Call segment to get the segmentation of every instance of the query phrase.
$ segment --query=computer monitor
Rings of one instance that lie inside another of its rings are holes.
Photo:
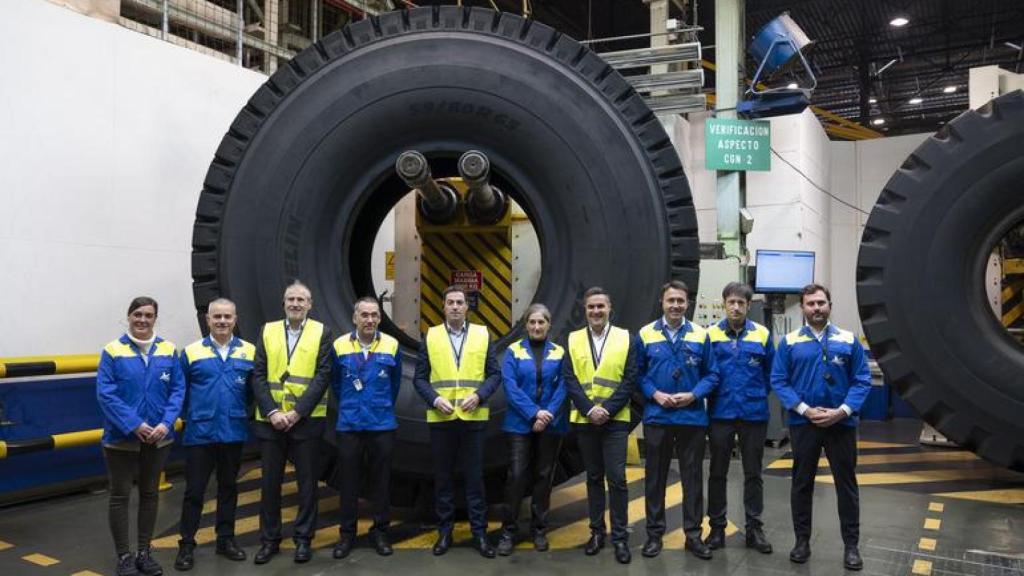
[[[805,286],[813,282],[814,278],[814,271],[815,253],[811,251],[769,250],[760,250],[756,250],[756,265],[755,292],[767,294],[796,294]]]

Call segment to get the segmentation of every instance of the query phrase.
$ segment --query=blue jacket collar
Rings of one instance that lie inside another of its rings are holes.
[[[811,338],[817,340],[817,338],[809,326],[810,325],[805,324],[801,327],[800,334]],[[830,338],[838,333],[838,328],[829,322],[825,328],[825,335]]]
[[[202,342],[205,347],[212,348],[214,347],[214,342],[212,336],[208,335],[203,338]],[[236,336],[232,336],[232,337],[229,343],[229,348],[237,348],[240,344],[240,339]]]
[[[729,328],[728,318],[722,318],[717,325],[723,332],[727,332]],[[746,318],[744,326],[744,331],[747,332],[754,330],[754,323],[748,318]]]
[[[527,354],[531,358],[533,358],[532,351],[530,344],[530,340],[528,336],[525,336],[520,342],[521,345],[525,350]],[[547,359],[554,347],[554,345],[550,338],[545,340],[544,347],[544,359]]]
[[[692,331],[693,329],[690,321],[684,317],[681,325],[679,331],[681,333],[686,333]],[[655,321],[654,328],[660,332],[664,330],[666,325],[664,321],[664,315]]]

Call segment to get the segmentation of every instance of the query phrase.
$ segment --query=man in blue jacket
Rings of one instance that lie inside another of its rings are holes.
[[[639,386],[647,399],[643,419],[646,450],[645,469],[645,491],[647,526],[647,540],[641,552],[644,557],[656,557],[662,549],[662,539],[666,529],[664,500],[668,473],[673,455],[677,453],[683,493],[683,529],[686,537],[685,548],[698,558],[710,559],[713,555],[700,538],[704,511],[702,469],[708,420],[705,401],[718,385],[718,374],[707,331],[685,318],[689,300],[689,290],[685,283],[673,279],[662,287],[661,298],[663,317],[643,327],[639,333],[641,377]]]
[[[183,443],[186,448],[186,486],[181,516],[179,550],[173,567],[180,571],[190,570],[194,565],[195,536],[201,520],[205,490],[212,472],[217,472],[216,553],[234,561],[244,561],[247,554],[234,542],[234,527],[238,493],[236,481],[240,465],[243,445],[247,437],[247,393],[255,355],[255,346],[232,335],[237,321],[235,303],[222,297],[209,303],[206,320],[210,335],[186,347],[181,357],[182,371],[186,384],[186,399],[183,414],[185,425]]]
[[[767,328],[746,318],[753,293],[748,285],[730,281],[724,288],[722,294],[727,317],[708,328],[721,382],[716,391],[709,399],[709,414],[711,421],[709,431],[710,459],[708,489],[708,514],[711,531],[704,543],[713,550],[724,546],[727,521],[727,477],[735,439],[738,435],[744,475],[744,498],[746,545],[763,553],[772,553],[772,547],[762,531],[763,494],[762,465],[769,416],[768,395],[774,347]]]
[[[858,413],[870,390],[871,380],[863,348],[852,332],[840,329],[829,323],[831,297],[826,287],[811,283],[801,290],[801,307],[806,323],[802,328],[787,335],[779,344],[772,370],[771,385],[788,412],[793,456],[791,504],[796,543],[790,554],[790,561],[803,564],[809,557],[814,483],[821,452],[824,447],[836,488],[842,537],[845,545],[844,566],[853,571],[864,567],[859,552],[859,492],[855,474]]]
[[[332,389],[338,404],[338,417],[335,425],[340,479],[340,538],[333,551],[334,558],[340,559],[348,556],[355,542],[357,526],[357,507],[363,457],[367,462],[373,522],[370,533],[376,552],[384,557],[393,553],[388,537],[391,459],[397,422],[395,416],[395,403],[401,384],[402,372],[397,339],[378,331],[381,316],[379,304],[374,297],[363,297],[356,302],[353,315],[355,330],[340,337],[333,344],[335,354],[332,371]]]

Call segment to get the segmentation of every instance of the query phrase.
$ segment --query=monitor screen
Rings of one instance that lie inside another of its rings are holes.
[[[756,266],[755,291],[759,293],[799,293],[804,286],[813,282],[814,272],[815,253],[810,251],[764,250],[756,250]]]

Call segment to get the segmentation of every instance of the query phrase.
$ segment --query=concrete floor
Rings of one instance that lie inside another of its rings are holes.
[[[379,574],[385,572],[451,575],[452,569],[481,576],[526,571],[535,574],[629,574],[831,575],[843,573],[835,497],[826,468],[821,470],[816,491],[812,557],[807,565],[791,565],[787,554],[793,543],[790,519],[787,453],[785,448],[768,450],[765,461],[766,532],[776,551],[768,556],[744,548],[742,527],[730,526],[728,544],[710,561],[702,561],[682,552],[680,490],[674,470],[670,486],[666,551],[653,560],[638,554],[644,539],[642,467],[630,468],[630,481],[633,563],[625,567],[615,563],[610,548],[595,557],[584,556],[580,547],[587,536],[585,490],[579,478],[559,487],[553,496],[551,551],[540,554],[525,546],[510,557],[485,560],[464,544],[438,559],[429,553],[435,533],[408,510],[397,510],[393,535],[397,550],[393,557],[380,558],[361,540],[349,558],[335,562],[329,552],[337,536],[336,495],[325,486],[321,491],[321,514],[315,559],[304,567],[293,564],[289,549],[265,566],[255,567],[250,560],[257,547],[258,481],[252,471],[243,482],[237,525],[238,541],[251,554],[248,562],[236,563],[214,556],[212,543],[198,548],[195,574]],[[920,448],[916,443],[917,422],[867,423],[862,427],[860,459],[863,574],[993,575],[1024,575],[1024,476],[994,468],[962,451]],[[112,546],[106,523],[106,494],[94,492],[0,509],[0,575],[112,574],[114,566]],[[162,494],[154,556],[173,574],[177,522],[184,480],[171,476],[174,488]],[[742,475],[736,460],[730,471],[730,518],[742,519]],[[212,538],[212,515],[206,515],[200,535]],[[285,506],[294,505],[294,495],[285,498]]]

